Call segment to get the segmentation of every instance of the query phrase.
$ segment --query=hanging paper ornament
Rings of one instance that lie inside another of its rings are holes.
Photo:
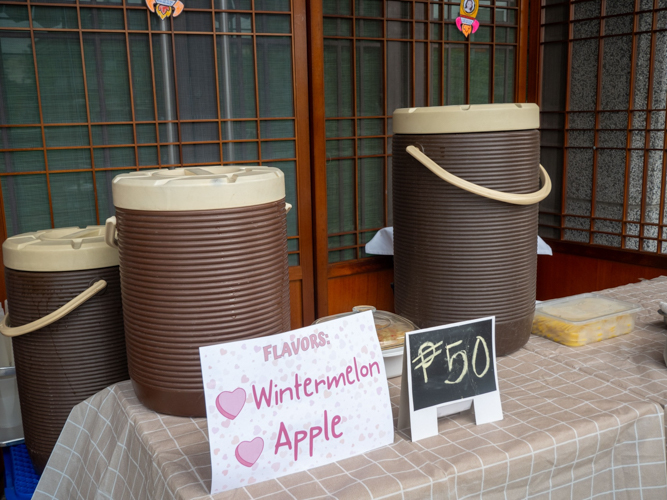
[[[461,0],[460,9],[460,15],[456,20],[456,26],[465,36],[467,38],[471,32],[475,33],[479,26],[479,21],[475,20],[478,10],[478,0]]]
[[[156,12],[163,21],[167,17],[171,16],[176,17],[184,10],[184,3],[180,0],[145,0],[147,6],[151,12]]]

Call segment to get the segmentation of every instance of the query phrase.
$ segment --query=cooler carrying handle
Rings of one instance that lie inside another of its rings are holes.
[[[453,185],[471,193],[494,200],[517,205],[531,205],[539,202],[546,198],[551,190],[552,184],[549,175],[540,163],[540,178],[543,184],[542,188],[534,193],[522,194],[507,193],[486,188],[465,180],[449,172],[436,163],[415,146],[409,146],[405,149],[409,154],[440,178]]]
[[[6,314],[0,324],[0,333],[7,337],[14,337],[33,332],[49,325],[59,320],[80,306],[105,288],[108,283],[104,280],[99,280],[66,304],[44,317],[27,324],[17,327],[11,327],[8,325],[9,321],[9,314]]]

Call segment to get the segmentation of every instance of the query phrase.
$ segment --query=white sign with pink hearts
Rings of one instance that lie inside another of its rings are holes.
[[[221,492],[324,465],[393,443],[394,435],[393,420],[384,364],[371,311],[276,335],[199,348],[206,399],[212,470],[212,494]]]

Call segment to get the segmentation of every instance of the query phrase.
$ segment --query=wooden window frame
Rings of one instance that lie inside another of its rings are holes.
[[[329,263],[327,197],[325,113],[324,92],[324,36],[322,0],[311,0],[308,14],[309,30],[309,54],[311,106],[311,156],[314,214],[314,233],[316,310],[319,317],[337,312],[350,304],[342,305],[338,299],[329,297],[331,279],[391,271],[393,267],[393,257],[369,257],[336,263]],[[529,30],[529,22],[533,23],[530,6],[535,0],[517,0],[517,49],[515,69],[515,102],[535,102],[537,77],[530,74],[530,70],[537,67],[536,53],[529,51],[529,39],[534,36],[533,29]],[[495,54],[495,39],[488,42],[479,42],[491,46],[490,65],[493,71]],[[426,42],[429,54],[426,61],[426,74],[430,76],[430,38],[427,31]],[[426,77],[426,103],[430,101],[430,78]],[[415,93],[414,66],[416,60],[412,57],[413,73],[412,98],[414,103]],[[466,77],[466,100],[469,99],[469,72]],[[493,101],[494,77],[490,79],[490,96]],[[386,74],[384,74],[384,105],[386,108]],[[412,16],[413,36],[409,41],[415,41],[414,34],[415,20]],[[443,34],[437,43],[448,44]],[[413,14],[416,0],[409,0]],[[468,46],[468,58],[469,62],[470,42],[462,42]],[[356,108],[354,119],[365,118],[356,115]],[[383,13],[387,9],[383,1]],[[432,21],[426,19],[429,27]],[[391,154],[385,151],[385,158]],[[354,14],[354,1],[352,7]],[[356,80],[354,86],[356,93]]]
[[[179,161],[173,167],[238,163],[271,165],[271,161],[292,161],[288,158],[265,161],[261,160],[261,141],[281,139],[261,139],[260,122],[273,118],[261,118],[259,108],[256,36],[285,36],[291,39],[292,74],[294,111],[292,119],[296,122],[294,139],[282,139],[295,141],[296,187],[298,218],[298,236],[299,250],[299,264],[289,267],[290,288],[292,307],[292,327],[296,328],[310,324],[315,319],[311,187],[310,148],[310,127],[308,71],[307,0],[290,0],[290,11],[282,13],[290,15],[291,33],[258,33],[255,29],[255,15],[265,11],[241,11],[252,15],[253,32],[249,33],[230,33],[215,30],[216,14],[222,11],[211,1],[211,8],[197,8],[185,6],[184,16],[194,12],[211,13],[212,25],[209,31],[175,31],[173,19],[167,18],[170,30],[153,30],[150,21],[152,15],[144,4],[128,4],[124,2],[118,5],[43,2],[29,1],[4,3],[27,8],[29,25],[21,28],[0,28],[0,31],[21,31],[30,33],[40,122],[32,125],[41,129],[42,147],[30,149],[44,152],[45,169],[34,174],[46,176],[51,223],[54,227],[54,213],[49,182],[50,171],[48,167],[47,146],[44,133],[45,127],[81,125],[88,128],[88,146],[75,146],[67,149],[89,149],[91,157],[90,168],[70,172],[91,172],[96,219],[101,223],[98,203],[94,149],[98,147],[93,141],[92,126],[132,125],[134,144],[124,147],[134,147],[136,165],[132,166],[104,168],[104,170],[143,170],[163,166],[160,146],[176,145],[179,149]],[[228,162],[223,155],[223,141],[221,128],[225,122],[245,119],[223,119],[220,108],[220,91],[218,67],[218,37],[226,34],[249,36],[253,37],[255,76],[255,107],[257,116],[248,120],[257,123],[258,160]],[[152,48],[154,34],[170,36],[174,73],[175,120],[160,120],[158,116],[153,51],[150,55],[154,118],[150,123],[155,126],[158,165],[138,167],[136,124],[133,89],[132,68],[129,39],[135,33],[146,35]],[[78,37],[81,54],[86,113],[86,123],[45,123],[42,112],[35,32],[74,32]],[[121,122],[91,122],[90,108],[83,42],[85,33],[107,33],[124,37],[127,58],[131,112],[132,120]],[[215,95],[217,102],[217,119],[181,120],[179,116],[175,37],[180,34],[189,35],[205,35],[212,38],[215,69]],[[183,144],[181,130],[181,122],[209,122],[218,124],[218,141],[205,141],[218,145],[222,162],[183,164]],[[64,7],[76,10],[78,28],[43,28],[33,26],[32,8],[36,5],[52,8]],[[124,29],[85,29],[81,24],[81,12],[86,9],[109,9],[122,12]],[[133,30],[128,24],[128,11],[146,12],[147,23],[146,30]],[[175,122],[178,136],[175,141],[160,141],[159,125]],[[4,241],[7,237],[4,202],[0,189],[0,238]],[[0,254],[0,300],[4,301],[6,294],[4,286],[4,267]],[[0,130],[27,125],[0,125]],[[27,175],[20,173],[0,173],[0,179],[9,175]]]
[[[567,23],[567,38],[562,40],[568,43],[565,99],[564,122],[562,130],[564,136],[563,140],[562,185],[560,196],[561,210],[555,212],[541,210],[541,213],[557,217],[561,222],[557,225],[541,223],[541,226],[551,228],[560,232],[560,238],[544,238],[555,252],[658,269],[667,269],[667,253],[661,253],[660,245],[667,243],[667,239],[661,236],[667,225],[662,222],[645,222],[647,171],[649,145],[650,113],[661,110],[651,106],[653,71],[649,73],[647,108],[636,110],[647,114],[644,130],[645,146],[639,149],[644,150],[640,222],[628,219],[629,174],[632,148],[632,116],[634,109],[635,76],[637,60],[637,47],[638,33],[652,33],[649,68],[653,66],[656,41],[658,0],[654,0],[652,11],[638,11],[639,0],[635,0],[635,10],[632,15],[634,24],[631,32],[614,35],[600,34],[604,28],[605,8],[609,0],[601,0],[601,11],[599,15],[588,19],[600,21],[600,32],[597,37],[573,38],[574,2],[567,0],[567,20],[555,24]],[[596,195],[597,151],[594,155],[591,204],[591,215],[586,217],[566,213],[567,187],[567,162],[569,114],[580,110],[570,111],[570,92],[572,49],[573,41],[595,38],[598,42],[598,62],[596,106],[594,110],[586,112],[595,114],[594,141],[597,150],[601,111],[619,111],[628,113],[624,187],[622,220],[610,219],[593,215]],[[602,110],[600,104],[603,75],[602,69],[604,40],[610,36],[632,36],[632,45],[629,104],[626,110]],[[538,104],[542,102],[543,48],[546,43],[558,43],[558,41],[545,42],[543,38],[543,28],[550,24],[543,21],[542,12],[546,5],[544,0],[531,0],[531,36],[530,51],[537,60],[537,71],[533,76],[537,79],[528,85],[538,97]],[[621,248],[593,243],[593,234],[606,232],[594,228],[595,220],[610,220],[623,224],[621,233],[608,233],[621,237]],[[564,231],[568,228],[564,222],[565,217],[582,217],[591,220],[589,241],[585,243],[564,239]],[[662,175],[659,217],[661,221],[667,216],[665,197],[667,190],[667,151],[663,142]],[[652,12],[652,27],[650,31],[638,31],[638,12]],[[644,235],[644,226],[657,226],[659,236],[653,237]],[[645,240],[657,241],[656,252],[642,249]],[[636,238],[639,242],[638,249],[626,248],[626,237]],[[637,224],[639,228],[638,234],[627,233],[626,224]],[[548,111],[555,114],[559,111]],[[631,14],[615,14],[621,16]]]

